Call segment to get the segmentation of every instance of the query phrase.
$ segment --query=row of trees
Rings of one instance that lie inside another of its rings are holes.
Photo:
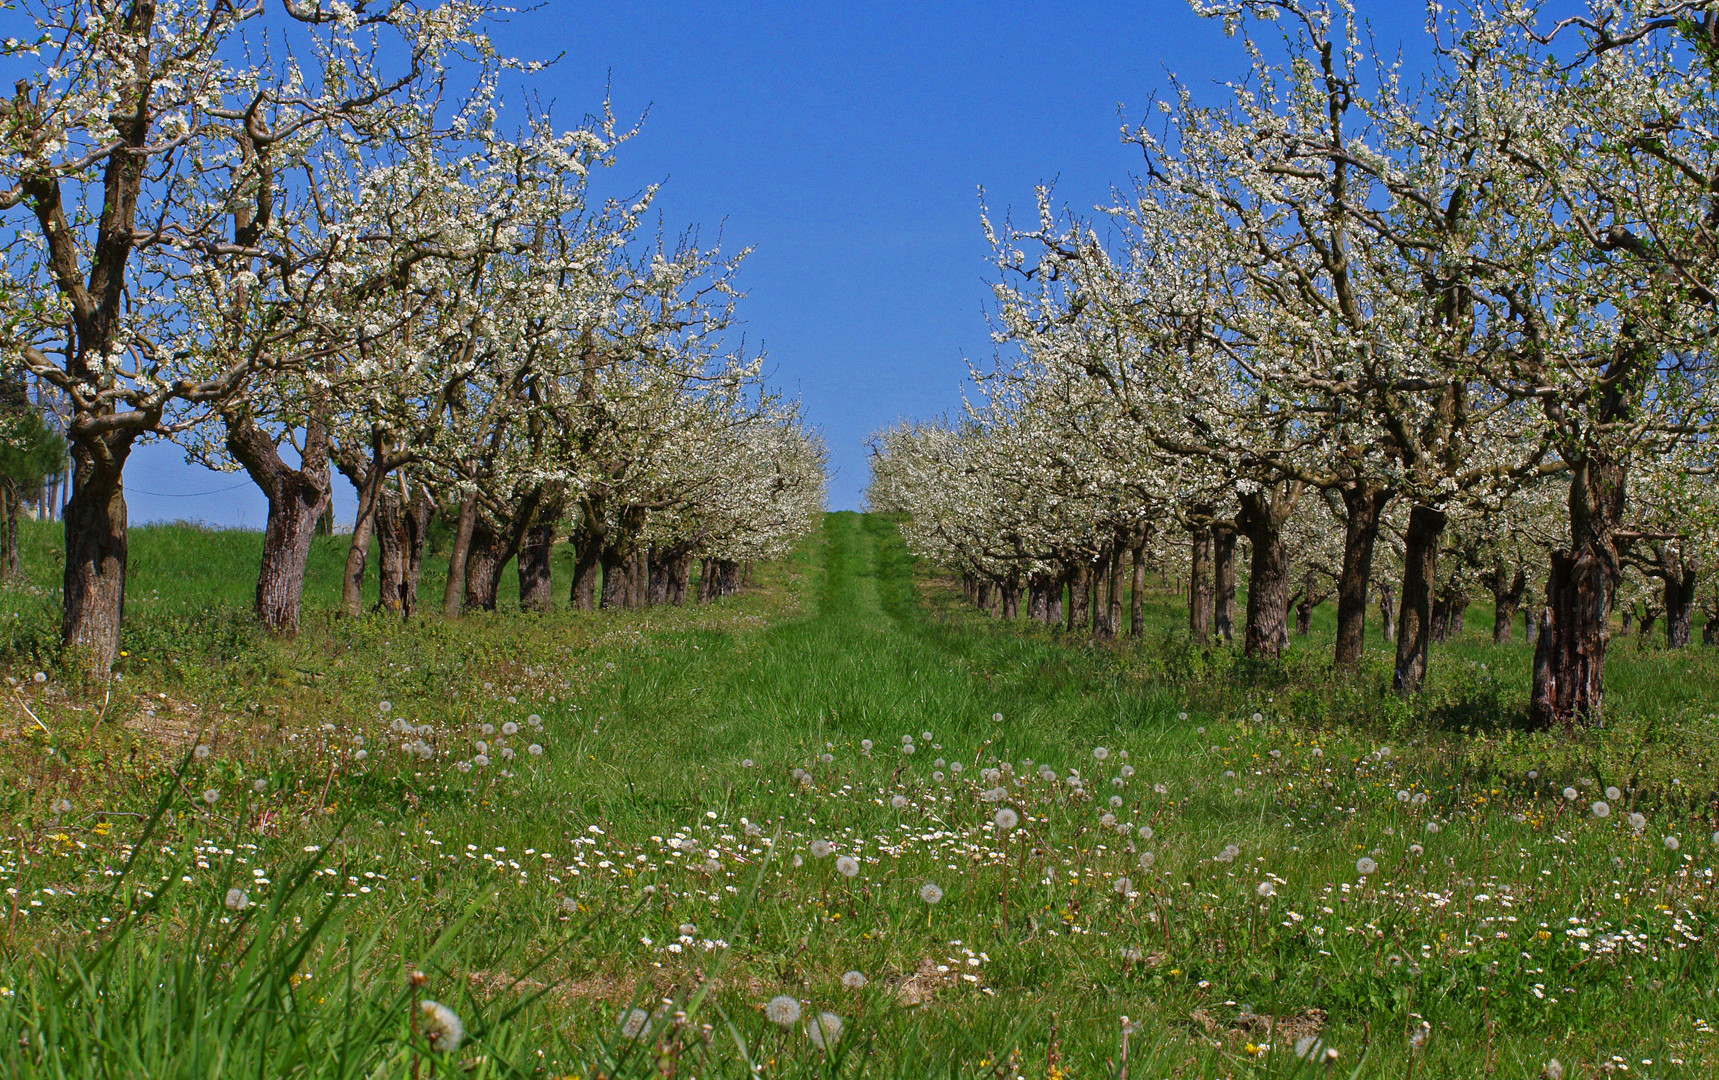
[[[552,544],[569,532],[578,552],[571,599],[582,606],[670,600],[685,594],[692,560],[705,559],[704,591],[719,591],[741,563],[780,551],[823,503],[823,447],[793,409],[763,387],[761,365],[729,347],[740,255],[644,233],[655,188],[626,201],[596,199],[589,180],[630,136],[606,109],[569,131],[531,110],[509,136],[497,127],[502,86],[529,92],[534,65],[498,57],[485,31],[489,0],[360,0],[332,5],[319,0],[108,0],[45,3],[5,52],[30,68],[0,112],[0,202],[14,229],[1,303],[23,368],[67,399],[72,493],[65,510],[65,641],[105,671],[117,652],[126,562],[125,462],[139,439],[173,437],[205,464],[244,470],[268,497],[268,515],[255,613],[272,631],[295,632],[310,541],[341,473],[360,493],[342,605],[356,615],[374,545],[384,609],[417,610],[420,559],[433,520],[445,516],[454,533],[443,610],[493,606],[503,568],[517,558],[525,606],[548,606]]]
[[[1710,564],[1716,399],[1709,339],[1719,296],[1719,115],[1707,89],[1719,65],[1719,17],[1704,3],[1609,4],[1550,25],[1530,5],[1475,0],[1455,10],[1429,5],[1428,76],[1411,88],[1401,63],[1371,55],[1369,36],[1348,4],[1297,0],[1193,0],[1194,9],[1243,37],[1251,66],[1224,103],[1207,106],[1181,85],[1125,136],[1144,156],[1134,187],[1103,208],[1105,228],[1058,209],[1043,190],[1030,225],[985,221],[998,264],[995,369],[976,376],[984,396],[958,425],[904,425],[878,436],[872,505],[911,514],[914,546],[1040,611],[1069,584],[1076,620],[1097,577],[1107,598],[1100,628],[1117,626],[1123,556],[1182,535],[1190,552],[1190,628],[1203,639],[1227,618],[1237,538],[1248,547],[1245,652],[1269,658],[1281,651],[1290,610],[1326,590],[1337,600],[1336,665],[1360,661],[1369,591],[1395,593],[1396,688],[1412,694],[1425,678],[1428,643],[1464,603],[1465,582],[1489,583],[1505,615],[1541,577],[1532,713],[1543,724],[1599,720],[1609,622],[1628,565],[1658,580],[1673,643],[1687,641],[1697,578]],[[1381,536],[1401,574],[1375,572]]]

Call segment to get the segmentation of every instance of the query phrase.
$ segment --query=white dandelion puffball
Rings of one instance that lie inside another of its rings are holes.
[[[944,891],[937,885],[933,883],[926,883],[919,891],[920,898],[929,905],[936,905],[944,898]]]
[[[268,779],[259,779],[254,781],[252,787],[253,791],[259,794],[265,793],[268,788]]]
[[[833,845],[827,840],[823,839],[819,839],[812,842],[810,846],[810,851],[814,858],[822,859],[833,853],[834,849]]]
[[[1156,860],[1156,856],[1154,852],[1150,851],[1146,851],[1140,854],[1138,862],[1142,870],[1149,870],[1154,864]]]
[[[929,742],[933,741],[933,734],[929,731],[923,731],[921,734],[922,741]]]
[[[618,1028],[622,1037],[629,1040],[638,1040],[649,1034],[650,1022],[650,1015],[646,1010],[635,1008],[625,1013]]]
[[[209,788],[204,791],[202,797],[206,804],[212,805],[219,801],[221,792],[217,789],[213,788]]]
[[[1671,851],[1678,851],[1681,845],[1680,840],[1676,835],[1666,835],[1663,840],[1663,844],[1666,850]]]
[[[194,758],[201,760],[207,758],[211,753],[211,748],[206,745],[200,744],[195,747],[193,754]]]
[[[1265,881],[1258,884],[1256,891],[1257,895],[1262,898],[1269,898],[1275,895],[1277,890],[1274,884],[1269,881]]]
[[[1155,834],[1155,830],[1149,825],[1139,827],[1138,834],[1142,839],[1149,840],[1153,838]]]
[[[870,753],[874,745],[873,740],[869,739],[862,739],[860,745],[863,753]]]
[[[750,769],[754,767],[754,760],[746,757],[741,763],[743,768]]]
[[[246,891],[240,888],[235,887],[228,890],[224,899],[224,906],[230,910],[237,911],[242,911],[250,906],[250,900]]]
[[[851,878],[857,876],[860,866],[858,862],[853,856],[844,855],[837,858],[835,865],[836,870],[844,877]]]
[[[509,721],[502,724],[501,731],[504,735],[512,735],[518,732],[518,724],[512,721]]]
[[[1126,896],[1132,891],[1132,884],[1131,879],[1125,876],[1117,879],[1113,886],[1114,891],[1119,895]]]
[[[1295,1056],[1305,1061],[1328,1064],[1337,1060],[1339,1055],[1335,1049],[1329,1048],[1318,1036],[1302,1036],[1294,1045]]]
[[[1410,853],[1415,856],[1419,856],[1424,854],[1424,847],[1418,843],[1410,844]]]
[[[1372,874],[1376,872],[1378,868],[1376,861],[1370,857],[1363,856],[1357,861],[1356,866],[1357,871],[1360,875],[1364,876]]]
[[[1101,762],[1105,760],[1109,757],[1109,751],[1106,747],[1100,746],[1093,749],[1093,755],[1094,759]]]
[[[901,810],[908,806],[909,801],[905,795],[897,794],[891,798],[891,804],[894,809]]]
[[[1565,1068],[1557,1058],[1551,1058],[1544,1064],[1543,1074],[1547,1080],[1564,1080],[1565,1074]]]
[[[48,677],[44,671],[38,671],[33,676],[33,681],[39,684],[47,682]]]
[[[360,748],[354,754],[354,760],[360,762],[365,761],[368,757],[368,750]]]
[[[419,1003],[419,1020],[424,1035],[434,1049],[440,1052],[454,1052],[462,1042],[464,1033],[463,1023],[454,1011],[441,1003],[427,999]]]
[[[1644,830],[1647,824],[1647,820],[1644,815],[1639,812],[1632,812],[1627,820],[1631,828],[1638,833]]]
[[[1003,714],[1001,712],[993,713],[992,720],[995,723],[1001,723],[1004,718]]]
[[[1592,804],[1591,810],[1594,816],[1598,818],[1605,818],[1609,816],[1611,812],[1611,807],[1604,801],[1597,801]]]
[[[910,734],[903,735],[901,740],[904,745],[913,743],[913,736]]]
[[[1566,787],[1563,791],[1563,795],[1567,801],[1575,801],[1578,797],[1578,791],[1573,787]]]
[[[1621,799],[1622,793],[1620,789],[1614,786],[1608,786],[1604,792],[1607,799],[1615,802]]]
[[[564,912],[573,913],[577,911],[579,906],[577,900],[572,897],[563,897],[560,902],[560,906]]]
[[[543,722],[542,718],[539,714],[533,713],[528,716],[527,721],[533,728],[540,727]]]
[[[903,754],[911,756],[916,752],[916,746],[912,743],[905,743],[902,748]]]
[[[833,1048],[840,1039],[844,1026],[841,1018],[832,1012],[820,1012],[806,1027],[806,1034],[810,1041],[821,1050],[827,1051]]]
[[[72,810],[73,806],[70,800],[62,797],[51,802],[51,809],[53,813],[62,815],[68,813]]]
[[[541,756],[543,752],[543,747],[539,744],[533,743],[528,746],[528,753],[532,756]]]
[[[946,775],[940,770],[934,770],[931,776],[933,782],[940,783],[944,781]]]
[[[1121,777],[1125,779],[1135,776],[1135,769],[1132,765],[1124,764],[1119,771]]]
[[[844,987],[853,990],[862,989],[868,981],[865,975],[857,970],[852,970],[845,973],[841,980]]]
[[[380,712],[385,713],[389,712],[392,708],[392,702],[387,700],[383,700],[378,703],[378,708]]]
[[[480,768],[488,766],[491,762],[487,755],[481,753],[474,756],[472,760],[473,764]]]
[[[1124,801],[1122,797],[1118,795],[1112,795],[1109,800],[1109,805],[1113,808],[1120,808],[1123,804]]]
[[[1407,790],[1400,790],[1396,793],[1396,797],[1399,802],[1405,804],[1409,803],[1412,797],[1412,793]]]
[[[490,748],[488,743],[483,740],[477,740],[474,744],[475,750],[479,753],[487,754]]]
[[[997,811],[994,820],[995,827],[1000,831],[1007,831],[1016,827],[1019,822],[1018,813],[1014,810],[1006,807]]]
[[[782,1026],[789,1026],[797,1022],[801,1015],[801,1004],[796,998],[786,995],[780,995],[771,999],[765,1006],[766,1017],[772,1022]]]

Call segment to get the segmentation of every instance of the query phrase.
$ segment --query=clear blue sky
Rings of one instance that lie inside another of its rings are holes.
[[[1245,54],[1217,23],[1194,18],[1182,0],[1137,0],[1131,3],[574,3],[553,0],[494,32],[503,50],[522,57],[566,56],[543,77],[541,96],[569,126],[598,104],[608,82],[618,117],[650,116],[601,185],[618,193],[666,180],[658,205],[670,230],[699,223],[708,243],[721,228],[726,246],[757,248],[743,275],[748,342],[767,347],[775,384],[798,399],[831,448],[831,508],[858,508],[867,476],[864,440],[869,433],[904,416],[931,416],[958,409],[969,360],[988,360],[988,251],[978,224],[980,186],[996,214],[1012,206],[1031,216],[1034,184],[1055,179],[1060,200],[1088,209],[1130,178],[1137,152],[1119,142],[1119,105],[1136,120],[1173,71],[1209,101],[1223,94],[1213,84],[1245,75]],[[172,445],[140,448],[126,473],[133,522],[184,518],[261,528],[265,503],[241,474],[221,475],[188,465]],[[1424,7],[1415,0],[1358,0],[1384,48],[1423,55]],[[355,500],[341,480],[336,513],[349,521]]]

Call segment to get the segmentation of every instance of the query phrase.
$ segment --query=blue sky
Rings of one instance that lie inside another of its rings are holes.
[[[831,508],[858,508],[866,480],[865,437],[902,416],[931,416],[958,409],[969,360],[988,361],[988,250],[978,224],[981,185],[995,214],[1012,207],[1031,215],[1034,184],[1056,180],[1059,199],[1083,210],[1105,200],[1112,185],[1127,185],[1138,154],[1118,140],[1122,116],[1138,120],[1174,71],[1205,100],[1219,99],[1219,83],[1246,74],[1242,46],[1177,0],[1124,3],[571,3],[554,0],[494,30],[503,51],[538,60],[565,54],[540,80],[540,96],[569,127],[597,106],[608,83],[619,118],[650,114],[599,186],[616,194],[664,180],[658,207],[669,232],[697,224],[707,244],[721,231],[725,247],[756,247],[743,274],[745,334],[768,351],[774,384],[800,400],[831,448]],[[265,503],[241,474],[224,475],[187,465],[176,447],[154,444],[138,449],[127,472],[132,521],[187,519],[260,528]],[[1424,9],[1420,3],[1357,0],[1383,47],[1423,55]],[[336,514],[349,521],[355,499],[341,480]]]

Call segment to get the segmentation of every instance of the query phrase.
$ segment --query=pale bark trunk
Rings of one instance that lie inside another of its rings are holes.
[[[1524,570],[1518,566],[1508,577],[1504,566],[1499,566],[1494,569],[1491,585],[1495,604],[1493,639],[1495,645],[1511,641],[1514,620],[1526,590],[1526,576]]]

